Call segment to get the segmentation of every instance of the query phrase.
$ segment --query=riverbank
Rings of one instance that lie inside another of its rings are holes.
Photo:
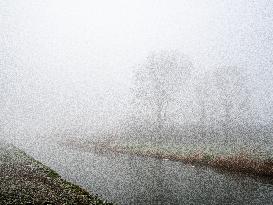
[[[198,164],[224,170],[245,173],[257,176],[273,178],[273,157],[262,156],[258,154],[252,153],[246,150],[240,150],[240,152],[230,153],[218,153],[210,149],[188,149],[176,147],[153,146],[149,146],[144,144],[128,143],[120,143],[98,142],[93,142],[77,140],[67,140],[64,144],[72,148],[79,149],[85,151],[89,151],[93,150],[96,152],[110,152],[134,155],[145,157],[150,157],[165,160],[180,161],[184,163],[194,164]]]
[[[93,204],[91,205],[100,204],[111,204],[99,198],[98,196],[90,194],[82,188],[65,180],[57,173],[29,156],[27,154],[10,144],[4,143],[0,143],[0,204],[79,204],[86,205]]]

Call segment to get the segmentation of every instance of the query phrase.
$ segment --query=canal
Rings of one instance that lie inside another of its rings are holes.
[[[122,154],[86,152],[79,150],[75,150],[58,144],[53,141],[49,142],[40,141],[28,146],[20,147],[38,160],[56,170],[64,178],[82,186],[89,191],[97,194],[110,201],[120,204],[223,204],[259,204],[266,205],[273,204],[273,181],[266,179],[259,179],[241,174],[219,171],[207,167],[188,165],[178,162],[133,156]]]

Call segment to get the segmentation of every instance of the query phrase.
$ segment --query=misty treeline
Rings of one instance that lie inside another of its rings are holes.
[[[46,92],[37,85],[31,81],[27,74],[17,77],[12,73],[12,69],[8,70],[1,78],[2,99],[1,128],[4,137],[10,139],[16,138],[20,139],[36,138],[43,139],[72,138],[77,137],[95,140],[107,139],[109,141],[123,140],[144,143],[173,145],[210,147],[210,146],[239,148],[243,147],[267,150],[273,149],[272,124],[273,108],[271,88],[258,85],[259,81],[249,72],[250,68],[230,65],[201,68],[185,54],[177,50],[164,50],[152,52],[135,66],[130,81],[130,89],[126,93],[116,94],[123,91],[114,85],[110,92],[98,91],[99,95],[95,94],[95,89],[88,88],[94,84],[87,78],[89,83],[86,89],[70,82],[70,79],[64,79],[69,84],[68,89],[61,83],[56,83],[61,89],[49,89],[50,85],[45,82]],[[103,86],[97,82],[96,87]],[[75,76],[75,81],[81,78]]]
[[[132,89],[132,113],[123,124],[122,129],[119,134],[124,138],[128,140],[136,140],[142,142],[156,144],[180,144],[191,146],[211,146],[236,147],[240,148],[245,147],[258,148],[272,141],[271,132],[271,126],[262,126],[257,120],[257,115],[253,101],[254,97],[251,88],[251,79],[247,71],[247,68],[235,66],[219,66],[200,73],[191,60],[185,55],[176,50],[162,50],[164,51],[153,52],[145,59],[143,63],[138,65],[134,73],[134,85]]]

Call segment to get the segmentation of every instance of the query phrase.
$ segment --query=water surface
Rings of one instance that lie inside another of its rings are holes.
[[[85,152],[64,147],[52,142],[51,144],[40,142],[35,144],[36,148],[34,151],[32,147],[24,148],[34,157],[57,171],[65,178],[84,187],[89,191],[100,195],[106,199],[121,204],[223,204],[257,204],[266,205],[273,204],[273,182],[266,179],[257,179],[248,176],[226,172],[221,172],[205,167],[186,165],[180,162],[175,162],[167,160],[163,160],[126,155],[122,154],[104,153]]]

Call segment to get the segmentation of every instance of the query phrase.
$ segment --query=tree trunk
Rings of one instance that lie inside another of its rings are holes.
[[[158,146],[161,146],[162,145],[164,141],[163,128],[163,123],[162,112],[163,110],[161,104],[159,104],[157,114],[157,125],[156,136],[157,134],[156,139],[157,137],[156,141]]]
[[[231,105],[230,103],[226,103],[225,108],[225,116],[223,128],[224,128],[224,143],[227,145],[229,142],[230,136],[231,138],[230,133],[231,118],[230,113],[231,109]]]

